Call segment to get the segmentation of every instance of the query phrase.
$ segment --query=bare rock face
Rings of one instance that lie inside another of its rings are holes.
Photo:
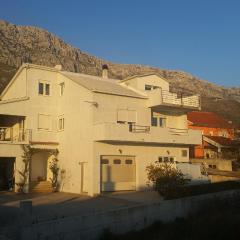
[[[106,63],[109,67],[109,76],[118,79],[122,79],[132,75],[151,73],[156,73],[168,80],[173,91],[191,93],[197,93],[208,99],[206,104],[216,98],[219,100],[218,104],[221,104],[221,99],[229,102],[240,108],[240,88],[231,88],[221,87],[203,80],[197,78],[190,74],[181,71],[165,70],[148,66],[130,64],[117,64],[106,61],[90,55],[83,52],[79,49],[73,47],[66,43],[58,37],[47,31],[36,27],[26,26],[17,26],[4,21],[0,20],[0,93],[18,68],[23,63],[31,63],[48,66],[54,66],[58,64],[62,65],[64,70],[75,72],[79,72],[94,75],[101,75],[101,66]],[[221,114],[240,124],[240,114],[228,113],[223,112]]]

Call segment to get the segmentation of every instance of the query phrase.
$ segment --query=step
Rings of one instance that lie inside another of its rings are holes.
[[[52,187],[51,182],[47,181],[41,181],[39,182],[31,182],[30,185],[30,192],[35,193],[40,192],[38,193],[43,192],[51,192],[53,191]]]

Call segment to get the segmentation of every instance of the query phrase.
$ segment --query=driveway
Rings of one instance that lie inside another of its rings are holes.
[[[0,192],[0,226],[6,226],[10,224],[18,223],[19,207],[19,202],[22,200],[32,200],[34,221],[40,222],[43,221],[77,215],[88,215],[96,212],[100,212],[115,209],[134,206],[139,204],[156,202],[161,200],[157,193],[149,191],[150,192],[123,192],[109,193],[101,195],[97,197],[90,197],[86,195],[73,194],[69,193],[57,193],[35,194],[29,194],[21,195],[13,193],[5,192]]]

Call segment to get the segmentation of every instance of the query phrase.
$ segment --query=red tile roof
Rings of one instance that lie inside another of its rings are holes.
[[[219,144],[223,146],[232,147],[239,147],[240,149],[240,142],[236,140],[231,140],[231,139],[220,136],[205,136],[208,138]]]
[[[208,127],[227,128],[233,129],[234,128],[233,124],[230,123],[218,115],[212,112],[202,112],[192,111],[194,112],[189,112],[187,115],[188,121],[190,121],[193,125],[197,126]]]

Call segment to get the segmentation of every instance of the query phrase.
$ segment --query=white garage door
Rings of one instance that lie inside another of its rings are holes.
[[[135,190],[136,188],[136,172],[135,157],[131,156],[121,156],[115,155],[117,156],[102,156],[101,159],[101,191],[116,191],[131,190]]]

